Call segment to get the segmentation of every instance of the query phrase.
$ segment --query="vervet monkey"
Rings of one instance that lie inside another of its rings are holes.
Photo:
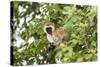
[[[61,28],[55,28],[55,25],[53,23],[49,22],[50,23],[46,23],[44,26],[44,32],[46,33],[47,39],[49,42],[50,43],[54,46],[60,45],[58,44],[61,43],[64,39],[68,39],[67,38],[68,33],[66,32]]]

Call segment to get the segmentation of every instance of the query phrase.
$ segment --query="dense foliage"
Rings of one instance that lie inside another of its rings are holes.
[[[25,65],[44,64],[49,64],[60,63],[79,62],[92,61],[96,61],[97,59],[97,10],[96,6],[77,5],[62,4],[50,3],[45,3],[27,2],[22,2],[14,1],[16,2],[11,2],[11,41],[13,46],[13,50],[12,53],[14,57],[13,58],[13,65]],[[62,26],[68,31],[70,35],[66,44],[62,43],[54,49],[52,49],[47,55],[47,52],[45,50],[45,46],[49,45],[47,40],[46,35],[43,30],[43,27],[46,22],[53,22],[57,27]]]

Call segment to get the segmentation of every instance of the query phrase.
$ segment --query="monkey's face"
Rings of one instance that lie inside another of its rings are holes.
[[[52,35],[52,28],[51,27],[47,27],[46,30],[47,33],[51,35]]]
[[[44,27],[44,32],[47,34],[52,35],[52,31],[53,32],[55,28],[54,29],[54,24],[52,23],[46,23]]]

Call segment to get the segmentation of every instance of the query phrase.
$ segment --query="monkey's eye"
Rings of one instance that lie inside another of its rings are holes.
[[[47,30],[46,31],[48,34],[52,34],[52,29],[53,28],[49,27],[45,29]]]

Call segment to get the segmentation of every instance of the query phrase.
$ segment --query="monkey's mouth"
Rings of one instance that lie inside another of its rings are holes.
[[[49,27],[45,29],[47,30],[46,31],[47,33],[52,35],[52,29],[53,28]]]

